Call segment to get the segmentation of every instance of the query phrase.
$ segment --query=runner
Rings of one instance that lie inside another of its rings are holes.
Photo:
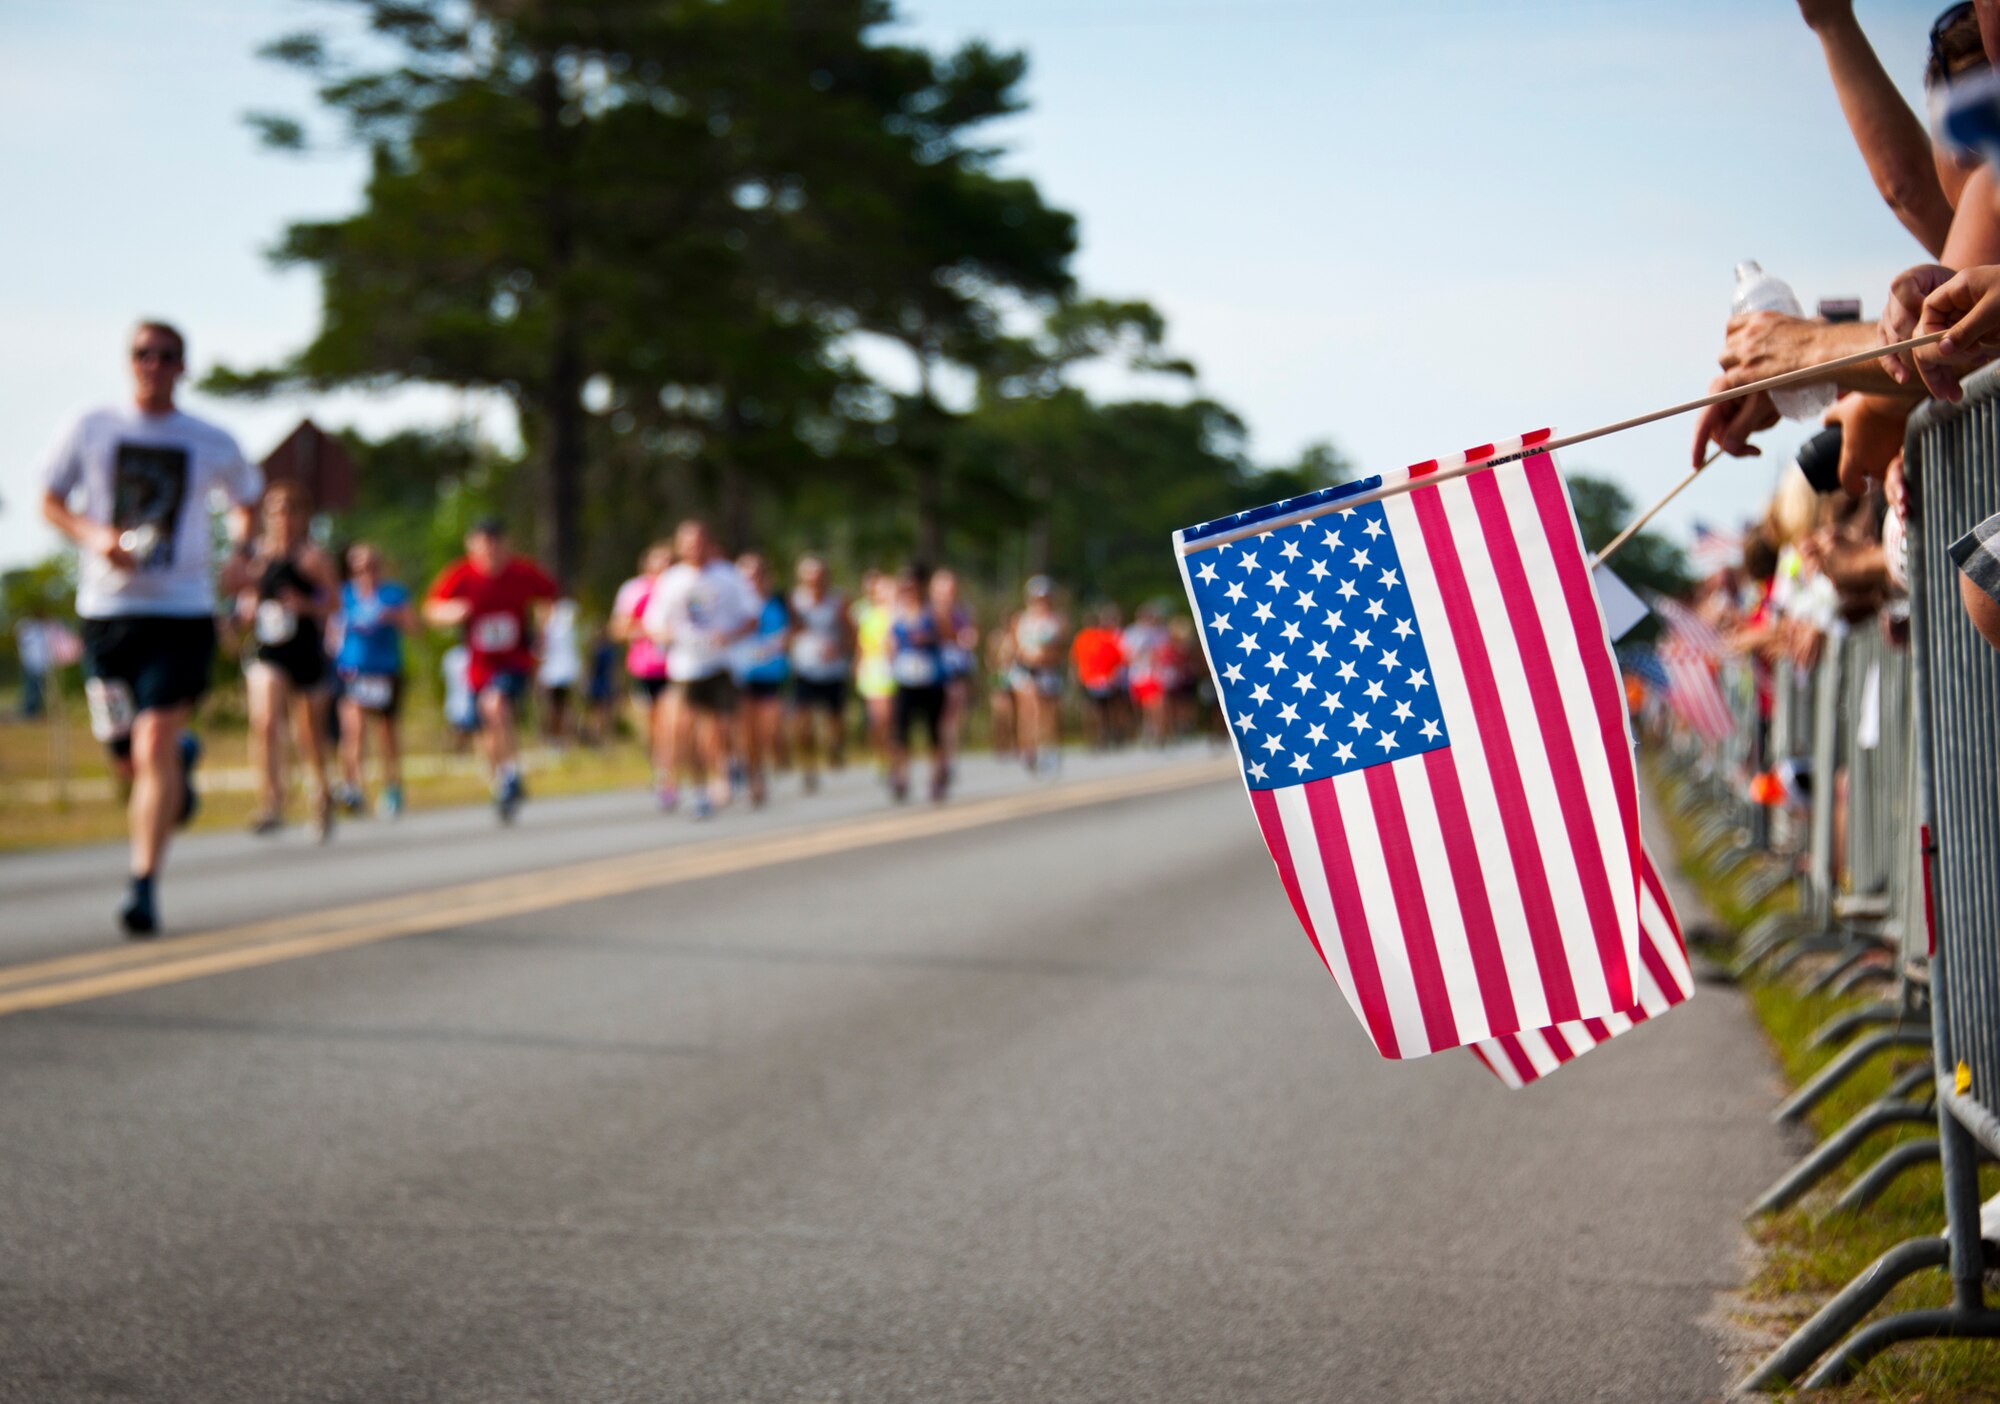
[[[342,635],[334,663],[342,686],[339,707],[343,784],[338,798],[343,808],[358,815],[364,808],[362,776],[368,731],[372,730],[379,742],[383,783],[378,812],[391,819],[402,814],[404,803],[400,761],[399,718],[404,689],[403,636],[412,626],[409,592],[402,584],[383,579],[381,554],[367,542],[355,542],[346,551],[348,578],[341,590]]]
[[[752,807],[762,807],[768,794],[768,771],[776,766],[783,728],[784,690],[789,673],[788,651],[793,630],[792,616],[783,593],[775,588],[765,558],[754,552],[741,555],[736,566],[751,597],[760,603],[751,632],[736,644],[733,673],[743,695],[739,730],[749,796]]]
[[[442,686],[442,710],[453,754],[465,754],[479,731],[479,714],[477,700],[470,683],[470,652],[460,641],[447,649],[440,658],[440,674]]]
[[[216,642],[216,594],[211,578],[211,497],[219,490],[230,503],[226,526],[232,542],[247,538],[263,478],[226,432],[176,409],[173,392],[185,368],[186,340],[169,324],[150,320],[135,327],[130,344],[134,402],[85,413],[63,437],[42,472],[44,517],[80,549],[77,610],[82,620],[86,685],[94,735],[108,747],[115,772],[129,787],[130,880],[118,918],[128,937],[150,938],[160,926],[156,888],[172,828],[192,816],[196,803],[191,771],[200,749],[186,726],[208,683]]]
[[[503,524],[490,517],[475,524],[465,539],[466,556],[448,566],[434,583],[424,605],[424,618],[435,628],[461,628],[468,652],[467,679],[476,703],[497,813],[503,823],[511,823],[525,794],[517,756],[517,712],[529,690],[537,662],[533,646],[535,613],[557,599],[558,587],[540,566],[511,552]]]
[[[1140,715],[1142,741],[1153,746],[1164,745],[1167,737],[1166,692],[1159,670],[1159,656],[1168,638],[1166,629],[1159,623],[1159,607],[1149,602],[1138,607],[1133,623],[1124,631],[1123,646],[1127,661],[1129,694],[1133,705]]]
[[[577,603],[565,596],[556,600],[547,611],[540,637],[541,657],[537,680],[541,703],[541,727],[544,737],[560,749],[572,739],[574,726],[571,704],[581,682],[583,673]]]
[[[1103,605],[1096,612],[1091,622],[1076,633],[1070,652],[1072,666],[1085,699],[1086,742],[1093,751],[1105,750],[1122,740],[1122,707],[1126,683],[1126,665],[1119,614],[1116,605]]]
[[[1010,678],[1017,711],[1018,744],[1029,773],[1060,767],[1060,721],[1058,709],[1062,691],[1067,624],[1054,605],[1054,586],[1047,577],[1038,575],[1026,582],[1026,606],[1017,619],[1014,630],[1016,659]]]
[[[677,801],[671,759],[673,711],[668,699],[668,673],[665,653],[642,625],[645,609],[661,575],[674,563],[672,543],[663,541],[651,545],[640,557],[637,574],[622,584],[613,602],[608,628],[612,638],[626,644],[626,669],[630,682],[636,729],[646,750],[658,803],[662,809],[671,809]]]
[[[895,610],[890,629],[892,675],[895,683],[887,780],[892,798],[900,804],[908,799],[911,731],[919,724],[925,729],[931,752],[930,798],[935,802],[945,798],[950,778],[942,741],[942,723],[946,700],[942,633],[927,598],[928,580],[920,570],[908,569],[897,578]]]
[[[948,780],[954,770],[964,723],[972,702],[972,681],[977,665],[978,632],[971,615],[961,602],[958,577],[949,569],[939,569],[930,578],[929,605],[940,634],[940,656],[945,694],[938,744],[940,763]]]
[[[1015,639],[1019,616],[1018,612],[1006,616],[1000,627],[988,633],[985,654],[992,750],[996,758],[1012,758],[1019,752],[1020,744],[1014,694],[1014,674],[1017,657]]]
[[[890,636],[895,612],[896,584],[894,577],[873,569],[864,573],[860,594],[851,611],[856,646],[855,687],[864,704],[869,744],[877,756],[885,759],[890,755],[891,727],[896,686],[890,663],[892,644]]]
[[[806,794],[816,793],[819,785],[819,740],[824,736],[827,763],[835,770],[843,768],[845,759],[845,711],[854,650],[854,631],[844,599],[830,588],[827,568],[820,558],[806,555],[797,562],[791,605],[796,625],[791,648],[795,737]]]
[[[731,792],[727,767],[731,726],[738,700],[729,669],[730,647],[753,628],[760,606],[732,564],[721,557],[704,522],[691,519],[678,526],[675,539],[677,562],[665,572],[647,603],[642,622],[648,634],[665,649],[674,711],[666,757],[668,784],[677,785],[683,771],[694,781],[693,818],[703,821],[729,802]],[[677,791],[669,791],[663,807],[672,808]]]

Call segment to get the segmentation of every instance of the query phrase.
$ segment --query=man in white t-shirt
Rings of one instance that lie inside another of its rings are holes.
[[[734,565],[718,551],[705,523],[691,519],[680,524],[675,539],[677,562],[663,573],[648,602],[641,626],[665,651],[674,716],[670,718],[663,767],[670,790],[685,764],[697,786],[693,814],[701,820],[729,799],[727,755],[736,696],[730,669],[731,645],[752,630],[761,605]],[[662,791],[662,804],[672,808],[671,791]]]
[[[173,826],[191,815],[194,795],[186,774],[197,752],[186,725],[207,684],[216,644],[210,510],[217,493],[227,500],[230,538],[245,541],[264,481],[225,431],[176,409],[173,392],[185,368],[185,340],[171,325],[149,320],[134,328],[130,352],[135,391],[132,403],[86,412],[63,436],[44,468],[44,517],[78,547],[81,561],[77,606],[82,623],[86,685],[94,734],[109,748],[119,775],[130,783],[131,886],[119,919],[129,937],[148,938],[159,929],[154,886]]]

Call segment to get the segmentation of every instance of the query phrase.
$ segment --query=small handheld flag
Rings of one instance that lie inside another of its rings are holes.
[[[1640,924],[1637,786],[1620,680],[1568,495],[1543,431],[1176,532],[1183,577],[1260,829],[1299,922],[1384,1057],[1405,1058],[1553,1025],[1620,1014],[1635,1006]]]

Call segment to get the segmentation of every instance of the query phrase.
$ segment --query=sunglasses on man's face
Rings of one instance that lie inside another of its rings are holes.
[[[181,353],[174,349],[150,346],[142,346],[133,348],[131,355],[134,362],[143,364],[157,362],[164,365],[178,365],[181,360]]]

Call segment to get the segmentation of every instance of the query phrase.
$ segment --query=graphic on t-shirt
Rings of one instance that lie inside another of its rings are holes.
[[[185,447],[135,444],[121,441],[116,448],[111,524],[121,531],[121,544],[133,556],[138,570],[163,570],[173,567],[178,522],[187,496],[190,454]]]

